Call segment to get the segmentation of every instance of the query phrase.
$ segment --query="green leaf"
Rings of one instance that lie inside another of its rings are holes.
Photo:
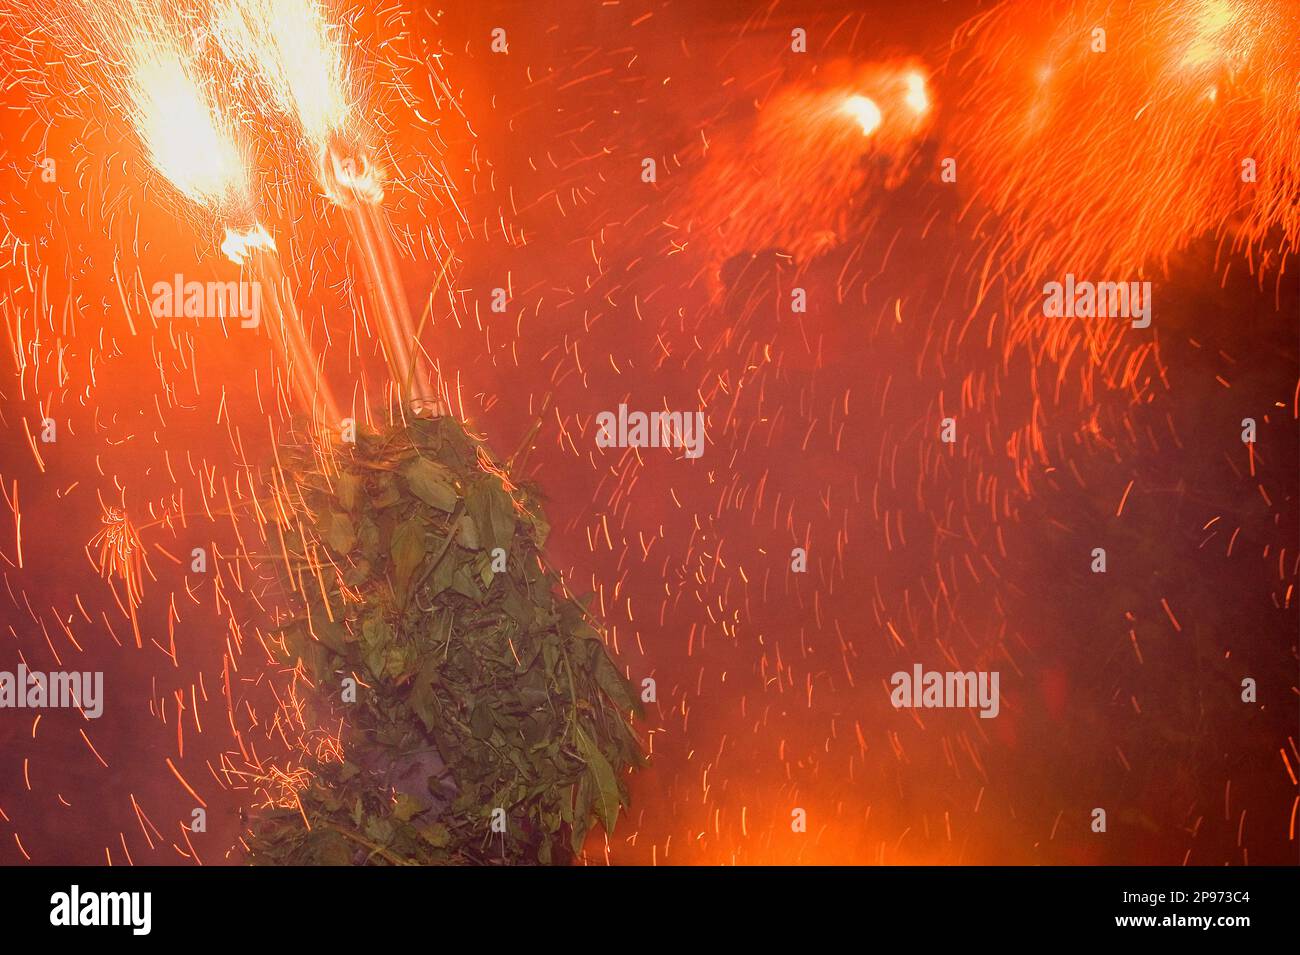
[[[339,502],[345,510],[351,511],[355,506],[358,494],[362,486],[362,478],[344,471],[335,478],[335,488]]]
[[[363,517],[359,524],[358,542],[365,557],[372,563],[379,558],[381,533],[377,524],[368,517]]]
[[[335,653],[342,654],[346,652],[346,632],[343,626],[337,622],[331,621],[323,614],[314,621],[314,632],[319,641]]]
[[[508,493],[498,486],[497,490],[490,498],[491,506],[490,517],[493,528],[494,546],[500,546],[510,551],[515,531],[517,514],[513,501]],[[494,477],[493,484],[497,483]]]
[[[355,545],[357,538],[356,531],[351,519],[347,514],[340,512],[331,512],[322,522],[322,529],[325,540],[336,553],[347,554]]]
[[[472,517],[467,514],[462,516],[457,525],[457,543],[461,546],[471,550],[478,550],[481,546],[481,538],[476,524]]]
[[[423,811],[424,807],[419,800],[406,793],[402,793],[397,797],[393,810],[393,816],[401,822],[407,822],[414,816]]]
[[[607,833],[612,835],[620,803],[620,796],[618,784],[612,768],[598,746],[580,725],[575,727],[578,749],[587,766],[587,770],[595,790],[595,809]]]
[[[421,828],[419,831],[422,838],[435,848],[444,848],[450,844],[451,840],[451,835],[447,827],[442,824],[435,824],[430,826]]]
[[[394,531],[390,550],[393,562],[393,582],[394,592],[400,604],[405,604],[407,596],[407,589],[414,572],[423,561],[426,555],[426,546],[424,523],[417,517],[413,517],[400,524]]]
[[[402,495],[396,485],[395,481],[391,475],[383,475],[377,482],[376,490],[372,497],[373,506],[380,509],[389,507],[402,501]]]
[[[384,845],[391,841],[395,833],[395,828],[389,820],[378,817],[372,817],[365,826],[365,835],[375,842]]]
[[[451,587],[458,567],[456,560],[447,552],[435,567],[429,579],[428,584],[429,591],[436,596]]]
[[[639,699],[634,695],[628,682],[603,650],[595,655],[596,680],[599,686],[616,706],[625,713],[629,711],[641,712],[642,708]]]
[[[524,595],[514,587],[510,585],[502,602],[502,608],[517,624],[521,632],[527,632],[532,625],[536,616],[536,607],[534,603],[526,599]]]
[[[495,726],[490,706],[483,702],[479,702],[473,709],[470,716],[470,725],[473,736],[477,739],[487,739],[491,734]]]
[[[477,602],[481,602],[484,596],[480,588],[471,566],[467,563],[462,563],[457,568],[452,579],[451,588],[454,592],[459,593]]]
[[[534,506],[527,517],[532,525],[534,532],[534,544],[539,550],[544,547],[550,532],[550,525],[540,509]]]
[[[575,854],[580,853],[590,826],[591,813],[595,790],[589,773],[584,773],[576,787],[572,823],[572,849]]]
[[[347,866],[351,864],[353,853],[353,846],[343,837],[337,833],[327,831],[319,837],[317,857],[320,865],[329,866]]]
[[[383,619],[382,615],[376,613],[367,617],[362,624],[361,631],[361,644],[365,651],[384,651],[393,640],[393,632],[391,626]]]
[[[438,720],[438,712],[434,687],[434,683],[437,677],[441,662],[438,656],[430,654],[424,661],[420,671],[417,675],[408,700],[410,706],[429,732],[433,729]]]
[[[412,462],[402,471],[412,492],[425,503],[448,513],[454,510],[458,500],[454,485],[454,478],[450,469],[427,458],[419,457]]]
[[[371,562],[364,558],[359,558],[347,569],[343,576],[344,583],[351,587],[357,587],[362,585],[369,579],[371,572]]]
[[[466,496],[466,508],[477,529],[479,543],[486,549],[502,547],[509,553],[515,529],[515,511],[512,499],[495,476],[487,475],[476,482]]]

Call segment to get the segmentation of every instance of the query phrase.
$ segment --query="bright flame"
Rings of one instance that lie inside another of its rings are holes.
[[[1183,67],[1201,67],[1213,65],[1236,57],[1242,52],[1239,48],[1240,40],[1239,10],[1236,4],[1225,0],[1202,0],[1198,10],[1192,21],[1192,36],[1183,59]]]
[[[227,228],[221,247],[222,252],[235,264],[242,266],[253,250],[262,249],[276,250],[274,239],[261,224],[255,224],[243,233]]]
[[[255,66],[267,83],[281,111],[297,117],[308,140],[323,150],[332,133],[348,128],[352,106],[348,94],[348,73],[339,42],[332,32],[319,0],[221,0],[214,15],[213,31],[225,54],[235,63]]]
[[[378,205],[383,201],[383,171],[369,163],[364,153],[358,158],[341,156],[335,148],[328,148],[322,154],[320,162],[320,180],[329,199],[338,205],[348,205],[358,199],[369,204]]]
[[[843,107],[843,112],[853,117],[861,127],[864,135],[870,135],[880,126],[882,119],[880,110],[874,101],[864,96],[854,95],[847,100]]]
[[[139,40],[131,50],[130,115],[155,167],[187,197],[200,204],[219,207],[246,190],[245,166],[232,134],[225,128],[200,88],[191,69],[179,51],[161,40]]]
[[[918,115],[924,115],[930,107],[930,101],[926,87],[925,78],[921,73],[914,71],[905,76],[907,91],[904,102]]]

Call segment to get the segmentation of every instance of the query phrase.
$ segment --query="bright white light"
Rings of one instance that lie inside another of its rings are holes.
[[[879,108],[874,101],[864,96],[854,95],[847,100],[843,107],[843,111],[854,118],[861,127],[864,135],[870,135],[881,125],[882,116]]]

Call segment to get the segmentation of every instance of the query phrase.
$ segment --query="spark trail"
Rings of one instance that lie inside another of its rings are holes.
[[[385,356],[393,382],[408,409],[416,414],[441,413],[445,407],[441,383],[437,385],[419,341],[402,282],[383,204],[383,177],[363,141],[364,128],[354,104],[351,75],[338,35],[339,27],[330,22],[319,0],[221,0],[213,11],[213,28],[219,45],[232,62],[254,69],[269,88],[278,110],[298,119],[304,140],[316,156],[318,181],[327,198],[344,212],[348,229],[360,254],[361,265],[378,318]]]
[[[141,32],[130,47],[129,113],[155,167],[187,198],[224,220],[247,216],[251,203],[246,166],[233,134],[212,108],[182,53],[167,40]],[[324,421],[334,428],[341,419],[337,403],[323,377],[296,308],[292,289],[280,266],[274,241],[262,225],[256,223],[242,232],[228,228],[222,250],[233,263],[242,267],[246,260],[267,296],[272,327],[269,334],[291,387],[308,413],[323,405]]]
[[[1146,265],[1167,269],[1173,256],[1203,234],[1214,234],[1233,249],[1247,252],[1258,266],[1280,268],[1287,250],[1300,242],[1300,138],[1298,14],[1294,5],[1270,0],[1196,0],[1184,3],[1143,0],[1117,8],[1095,0],[1073,3],[1008,0],[968,23],[956,35],[951,65],[965,91],[955,110],[947,154],[958,157],[980,200],[1003,220],[988,256],[995,272],[1022,267],[1027,282],[1061,272],[1119,277]]]

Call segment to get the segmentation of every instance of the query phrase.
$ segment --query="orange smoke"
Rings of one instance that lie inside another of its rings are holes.
[[[740,136],[720,137],[710,148],[706,166],[692,190],[687,214],[698,241],[715,249],[718,263],[740,252],[778,248],[804,263],[835,244],[853,227],[860,228],[864,212],[853,201],[866,186],[896,187],[929,127],[932,116],[925,71],[913,62],[892,62],[838,70],[835,78],[817,86],[789,85],[764,104],[750,126]]]
[[[1300,50],[1296,9],[1271,0],[1203,0],[1179,4],[1150,0],[1118,6],[1095,0],[1074,3],[1010,0],[971,22],[957,37],[957,74],[966,93],[958,111],[947,154],[958,158],[960,177],[1002,220],[999,248],[989,252],[1000,262],[1015,262],[1030,286],[1067,272],[1122,280],[1147,264],[1164,268],[1170,257],[1201,235],[1212,234],[1259,257],[1255,265],[1276,264],[1279,245],[1269,245],[1274,231],[1292,249],[1300,238],[1300,141],[1294,134],[1300,126]]]

